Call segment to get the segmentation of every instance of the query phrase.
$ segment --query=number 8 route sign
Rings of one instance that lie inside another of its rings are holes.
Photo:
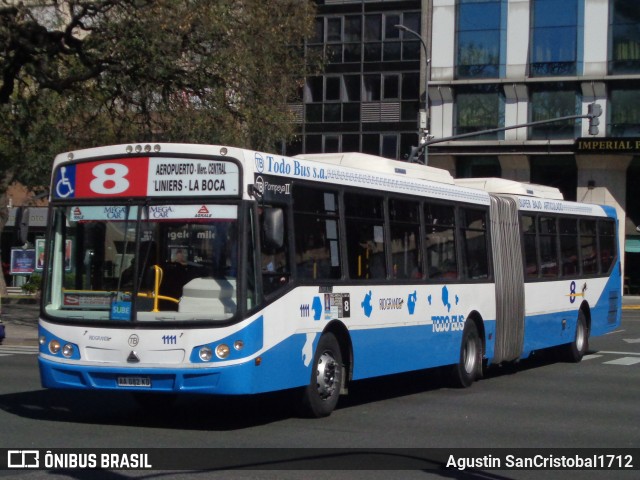
[[[239,192],[239,169],[237,164],[229,161],[195,159],[135,157],[61,165],[54,175],[53,196],[58,199],[114,197],[179,196],[237,196]]]

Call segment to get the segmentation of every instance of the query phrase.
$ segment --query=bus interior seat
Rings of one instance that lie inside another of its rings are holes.
[[[237,307],[236,296],[236,279],[231,279],[204,277],[200,277],[191,280],[183,286],[183,293],[177,310],[182,313],[189,312],[206,312],[209,314],[226,318],[231,314],[235,313]]]

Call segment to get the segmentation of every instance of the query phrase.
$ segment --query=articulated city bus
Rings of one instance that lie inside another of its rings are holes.
[[[555,347],[572,361],[579,361],[587,350],[589,337],[611,331],[621,324],[621,283],[616,214],[612,207],[564,201],[556,189],[498,179],[455,180],[444,170],[355,153],[325,154],[287,157],[225,146],[178,144],[105,146],[61,154],[54,160],[39,336],[41,377],[44,387],[134,392],[142,400],[170,398],[159,394],[198,393],[220,395],[245,395],[289,389],[299,393],[299,405],[306,416],[329,416],[351,381],[435,367],[447,367],[454,384],[464,387],[471,385],[487,366],[527,358],[533,351]]]

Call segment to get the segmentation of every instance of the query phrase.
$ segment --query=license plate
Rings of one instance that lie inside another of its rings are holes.
[[[150,377],[130,376],[125,377],[118,377],[117,382],[118,386],[123,387],[151,387],[151,381]]]

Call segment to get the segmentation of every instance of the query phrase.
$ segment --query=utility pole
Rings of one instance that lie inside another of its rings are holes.
[[[418,38],[424,52],[425,63],[424,78],[424,93],[425,97],[424,104],[424,112],[420,112],[418,122],[419,148],[424,148],[425,156],[425,164],[428,163],[427,157],[428,151],[426,147],[429,137],[429,105],[428,101],[429,73],[429,65],[431,60],[429,57],[427,46],[421,35],[417,32],[403,25],[398,24],[393,27],[410,34]]]

